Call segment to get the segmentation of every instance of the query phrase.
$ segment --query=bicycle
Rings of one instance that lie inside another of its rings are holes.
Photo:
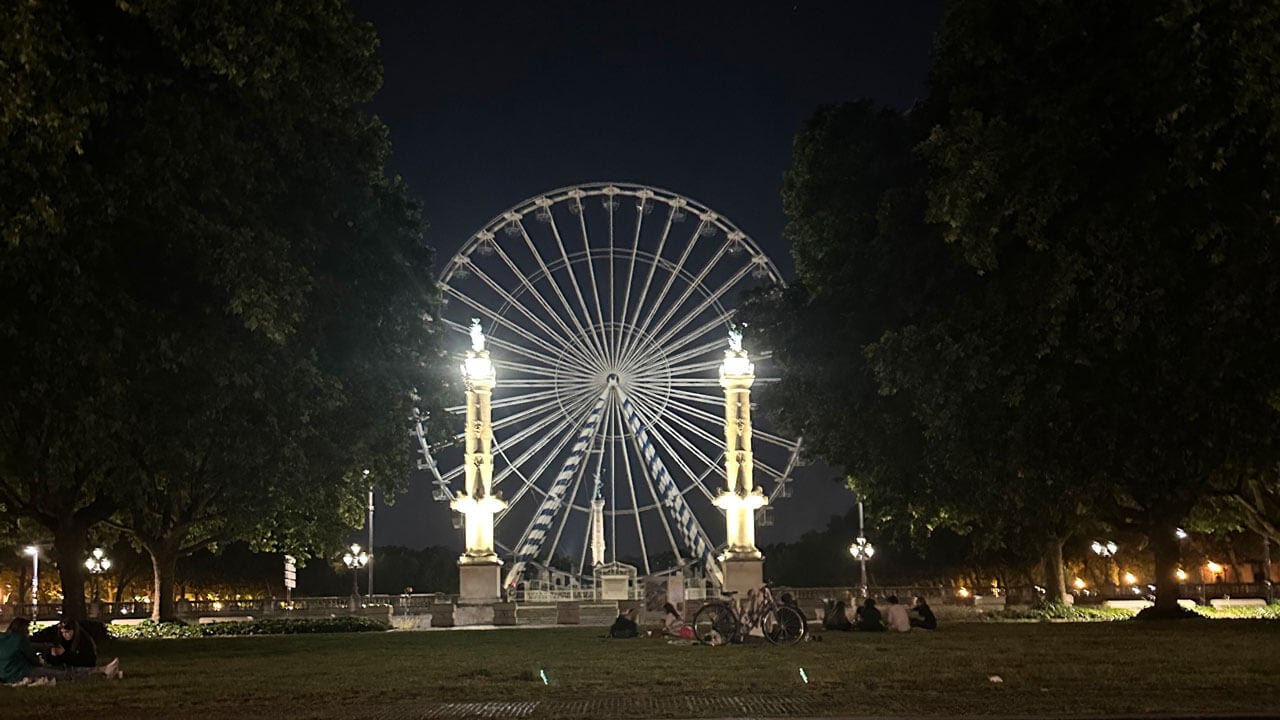
[[[721,644],[731,642],[741,642],[757,628],[762,636],[773,644],[788,645],[799,643],[807,632],[807,623],[802,613],[794,607],[776,604],[769,585],[765,583],[758,593],[752,592],[748,596],[749,603],[745,610],[740,611],[733,597],[737,591],[722,592],[727,599],[713,601],[701,607],[694,616],[692,625],[696,641],[710,644]]]

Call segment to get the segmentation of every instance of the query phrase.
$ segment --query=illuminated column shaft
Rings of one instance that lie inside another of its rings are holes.
[[[731,349],[725,352],[725,360],[720,369],[721,384],[725,391],[725,468],[728,487],[714,502],[726,512],[727,546],[724,559],[757,559],[762,556],[755,544],[755,510],[767,504],[767,500],[753,482],[753,462],[751,438],[750,388],[754,380],[754,367],[747,354],[740,346],[740,336],[731,336]]]
[[[603,497],[597,497],[592,500],[591,521],[591,540],[592,562],[593,566],[603,564],[605,560],[605,555],[604,508],[605,502]]]
[[[467,415],[465,441],[464,488],[450,506],[464,515],[466,549],[460,563],[500,563],[494,550],[494,515],[506,505],[492,493],[492,452],[491,395],[496,379],[492,363],[481,342],[472,345],[462,369],[466,383]]]

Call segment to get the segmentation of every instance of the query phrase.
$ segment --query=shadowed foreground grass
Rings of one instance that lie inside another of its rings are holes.
[[[672,645],[658,639],[606,640],[600,628],[521,629],[217,638],[108,642],[99,656],[119,655],[128,677],[120,682],[91,681],[36,688],[0,688],[0,719],[72,717],[242,719],[259,717],[328,718],[421,716],[444,702],[636,699],[634,710],[611,708],[606,717],[655,717],[642,701],[650,697],[776,695],[801,699],[819,715],[1069,715],[1169,713],[1280,713],[1280,622],[1221,620],[1177,623],[955,624],[933,633],[914,631],[906,635],[825,633],[822,641],[786,648],[758,645],[718,647]]]

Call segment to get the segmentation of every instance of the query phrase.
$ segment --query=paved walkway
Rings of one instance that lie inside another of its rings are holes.
[[[563,718],[575,720],[625,718],[681,718],[709,720],[924,720],[939,720],[944,717],[950,720],[1068,720],[1076,717],[1086,720],[1280,720],[1280,711],[1251,714],[1118,715],[1111,716],[1058,714],[1049,716],[934,716],[926,718],[903,716],[838,716],[822,715],[821,700],[765,695],[734,697],[694,697],[684,696],[644,698],[594,698],[575,701],[531,701],[444,703],[408,708],[386,708],[371,716],[380,720],[459,719],[484,718],[541,720],[545,718]]]

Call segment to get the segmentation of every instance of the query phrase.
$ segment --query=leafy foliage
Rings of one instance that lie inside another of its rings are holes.
[[[123,639],[188,638],[221,636],[369,632],[387,631],[392,628],[388,622],[351,616],[339,616],[330,618],[304,619],[278,619],[274,618],[189,625],[182,623],[145,620],[135,625],[109,625],[111,637]]]
[[[437,364],[430,251],[421,241],[421,219],[398,180],[386,178],[387,130],[363,109],[380,83],[373,32],[340,0],[293,6],[230,2],[198,12],[174,0],[111,4],[29,3],[4,30],[15,79],[0,128],[15,152],[0,174],[5,250],[0,259],[0,299],[13,311],[0,318],[0,332],[15,349],[0,365],[0,381],[18,391],[0,399],[0,501],[52,529],[73,524],[57,539],[65,588],[74,596],[87,529],[107,517],[131,533],[154,558],[158,614],[171,609],[174,560],[197,549],[240,538],[298,554],[333,543],[343,527],[359,523],[360,498],[371,481],[392,493],[406,482],[409,470],[403,435],[415,388],[432,407]]]
[[[1047,602],[1024,608],[1009,608],[981,615],[983,619],[998,620],[1025,620],[1088,622],[1127,620],[1135,617],[1135,611],[1121,608],[1115,608],[1073,605],[1057,602]]]

